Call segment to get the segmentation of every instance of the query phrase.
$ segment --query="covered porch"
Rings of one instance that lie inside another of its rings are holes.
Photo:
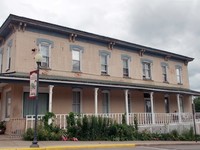
[[[39,96],[39,104],[38,119],[40,119],[44,116],[46,112],[53,112],[56,116],[55,124],[62,128],[66,129],[66,116],[71,112],[82,115],[92,116],[92,115],[110,118],[118,123],[122,123],[122,116],[125,115],[127,125],[128,124],[134,124],[134,119],[137,120],[139,127],[145,127],[171,125],[179,125],[185,123],[192,125],[193,116],[192,115],[192,106],[193,96],[200,95],[198,92],[180,88],[167,86],[166,87],[151,85],[146,85],[130,83],[118,83],[110,81],[82,80],[83,79],[70,80],[65,78],[65,80],[54,80],[49,78],[41,77],[40,81]],[[35,101],[29,99],[29,78],[17,78],[4,76],[4,84],[2,84],[1,99],[1,120],[7,121],[7,128],[6,133],[12,135],[20,135],[24,133],[26,129],[34,127]],[[8,82],[5,82],[5,78]]]

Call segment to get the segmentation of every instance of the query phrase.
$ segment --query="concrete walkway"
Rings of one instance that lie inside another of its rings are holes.
[[[30,148],[30,146],[32,143],[32,141],[15,140],[11,140],[11,141],[6,140],[4,141],[0,141],[0,150],[35,150],[33,149],[42,150],[58,150],[73,149],[92,148],[111,148],[128,147],[154,145],[166,145],[171,144],[169,145],[175,144],[188,145],[195,144],[199,144],[200,146],[200,142],[190,141],[39,141],[38,143],[40,147],[41,148]]]

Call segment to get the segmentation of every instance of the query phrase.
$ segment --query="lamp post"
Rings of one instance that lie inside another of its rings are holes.
[[[39,86],[39,71],[41,64],[43,58],[41,53],[39,52],[35,55],[35,59],[37,66],[37,71],[36,69],[37,75],[36,86],[36,90],[35,105],[35,121],[34,134],[34,138],[31,145],[29,146],[32,147],[39,147],[37,139],[37,129],[38,113],[38,104],[39,96],[38,92]]]

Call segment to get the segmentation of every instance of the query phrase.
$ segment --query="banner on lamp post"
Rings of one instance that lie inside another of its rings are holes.
[[[33,71],[31,71],[30,74],[30,87],[29,98],[34,99],[36,98],[37,94],[37,77],[38,79],[37,75],[38,76],[37,72],[39,71],[37,70]]]

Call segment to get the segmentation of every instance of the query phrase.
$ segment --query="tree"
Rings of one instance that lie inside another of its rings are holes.
[[[198,112],[200,112],[200,97],[196,97],[194,100],[195,107],[195,111]]]

